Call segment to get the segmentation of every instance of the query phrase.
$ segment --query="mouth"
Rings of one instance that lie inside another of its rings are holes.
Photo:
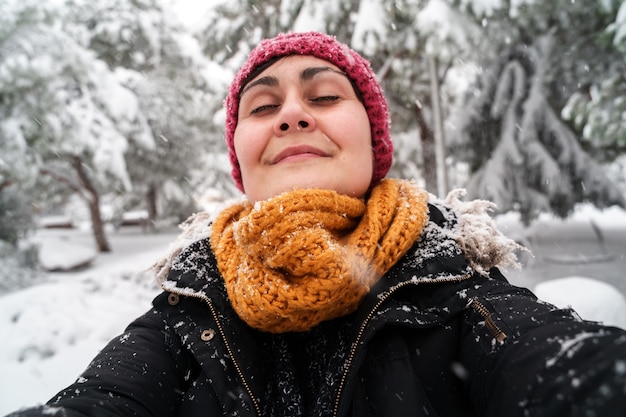
[[[320,157],[325,157],[329,156],[329,154],[319,149],[306,145],[299,146],[292,146],[285,149],[278,154],[271,160],[271,164],[274,165],[283,162],[294,160],[306,159]]]

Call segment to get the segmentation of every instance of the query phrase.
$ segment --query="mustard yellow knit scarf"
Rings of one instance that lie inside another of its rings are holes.
[[[238,315],[251,327],[273,333],[308,330],[321,322],[345,315],[355,310],[366,293],[406,252],[420,235],[427,220],[427,193],[407,181],[386,179],[374,188],[367,202],[328,190],[299,190],[288,192],[253,206],[247,203],[237,204],[226,209],[219,215],[212,227],[211,243],[231,304]]]

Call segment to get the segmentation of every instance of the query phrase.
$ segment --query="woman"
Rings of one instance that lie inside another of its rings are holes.
[[[386,100],[367,61],[332,37],[317,33],[289,33],[260,43],[234,78],[226,102],[226,136],[235,182],[246,198],[226,208],[214,219],[201,212],[188,221],[171,254],[154,266],[164,290],[147,314],[133,322],[125,333],[102,350],[79,379],[43,407],[23,411],[16,415],[235,416],[542,416],[622,415],[626,407],[626,331],[580,320],[575,313],[540,302],[527,290],[510,285],[496,267],[515,264],[516,244],[500,235],[486,213],[490,205],[484,202],[462,203],[454,196],[440,202],[410,182],[384,178],[390,168],[392,152]]]

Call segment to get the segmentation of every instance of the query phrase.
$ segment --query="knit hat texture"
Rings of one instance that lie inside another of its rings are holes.
[[[262,40],[250,53],[248,59],[236,74],[230,86],[228,95],[225,101],[226,114],[225,129],[225,138],[229,151],[229,156],[232,167],[232,176],[239,190],[244,192],[239,162],[234,147],[234,134],[238,121],[238,113],[240,93],[252,74],[262,66],[271,60],[292,55],[300,55],[313,56],[324,60],[336,66],[346,74],[360,94],[370,122],[374,157],[374,164],[371,186],[376,185],[388,172],[392,164],[393,146],[390,135],[390,121],[387,102],[369,62],[356,52],[332,36],[316,32],[293,33],[281,33],[274,38]]]

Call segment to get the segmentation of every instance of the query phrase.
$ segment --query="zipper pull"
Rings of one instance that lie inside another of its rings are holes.
[[[475,297],[471,298],[465,308],[471,308],[479,314],[484,320],[485,326],[491,333],[498,343],[503,343],[507,339],[507,335],[502,331],[494,321],[491,313],[484,304],[483,304]]]

